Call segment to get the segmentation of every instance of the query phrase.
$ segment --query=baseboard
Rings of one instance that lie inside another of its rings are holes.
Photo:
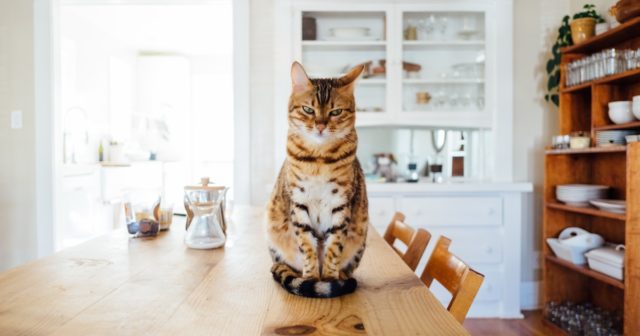
[[[522,282],[521,285],[521,298],[520,298],[522,310],[533,310],[541,308],[540,291],[540,287],[541,283],[538,281],[532,281],[528,282]]]

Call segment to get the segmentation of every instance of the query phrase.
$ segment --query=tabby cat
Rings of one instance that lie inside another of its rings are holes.
[[[267,212],[267,232],[273,264],[271,271],[274,279],[285,289],[291,293],[307,297],[335,297],[351,293],[357,288],[357,282],[352,276],[364,253],[368,222],[368,207],[363,172],[356,157],[357,139],[355,128],[356,105],[353,93],[355,81],[363,70],[363,66],[357,66],[340,78],[309,79],[301,64],[294,62],[291,69],[292,89],[288,109],[288,124],[287,157],[282,167],[272,193]]]

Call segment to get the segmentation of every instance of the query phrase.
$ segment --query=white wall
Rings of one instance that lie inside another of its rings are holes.
[[[0,4],[0,270],[23,263],[37,256],[36,204],[36,194],[38,190],[36,185],[35,116],[35,104],[33,32],[33,1],[13,0],[2,0]],[[24,119],[22,129],[10,129],[10,114],[12,110],[22,110]]]
[[[286,113],[286,111],[274,111],[274,51],[275,38],[274,29],[275,24],[274,15],[275,0],[250,0],[250,85],[251,89],[250,106],[251,140],[251,181],[251,204],[261,206],[265,204],[269,192],[265,186],[273,182],[273,178],[282,163],[274,163],[274,113]]]

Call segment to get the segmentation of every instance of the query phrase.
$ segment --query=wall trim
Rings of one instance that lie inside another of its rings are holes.
[[[541,308],[540,290],[541,286],[541,281],[525,281],[521,283],[521,310],[535,310]]]

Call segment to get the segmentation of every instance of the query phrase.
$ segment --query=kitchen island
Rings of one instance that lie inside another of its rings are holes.
[[[199,335],[291,335],[325,334],[414,335],[422,334],[445,335],[464,335],[468,334],[374,230],[370,230],[367,249],[360,267],[354,274],[360,284],[355,294],[333,299],[308,299],[289,294],[273,281],[269,271],[271,264],[263,232],[262,210],[236,207],[229,226],[229,236],[225,248],[213,250],[192,250],[183,245],[184,223],[176,219],[171,229],[155,238],[133,239],[122,229],[19,267],[0,273],[0,334],[75,335],[136,335],[140,334]]]

